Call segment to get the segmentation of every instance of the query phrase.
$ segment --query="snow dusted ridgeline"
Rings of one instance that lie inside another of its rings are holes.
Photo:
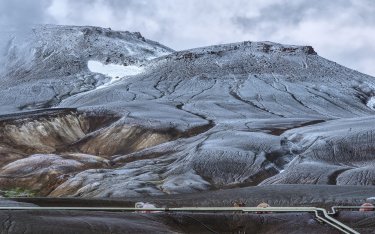
[[[371,157],[364,154],[358,158],[347,156],[339,159],[331,153],[331,143],[337,141],[338,147],[354,147],[366,148],[369,144],[366,140],[359,142],[357,146],[339,142],[343,132],[335,131],[328,132],[327,141],[320,141],[320,148],[324,146],[327,150],[323,160],[312,157],[302,161],[298,159],[304,148],[299,141],[284,134],[293,129],[298,132],[309,126],[313,129],[314,138],[305,133],[306,139],[310,139],[309,144],[315,144],[314,139],[324,139],[324,135],[320,132],[318,123],[326,122],[329,127],[342,126],[335,119],[350,119],[344,131],[348,131],[352,125],[359,121],[358,116],[364,117],[373,115],[373,111],[363,101],[372,91],[367,89],[374,83],[373,77],[364,75],[319,57],[311,47],[290,46],[267,42],[244,42],[182,51],[151,61],[144,73],[131,80],[121,80],[108,90],[101,90],[66,99],[60,106],[68,107],[74,105],[84,108],[103,106],[113,110],[125,108],[137,124],[167,126],[171,123],[178,128],[185,128],[200,119],[215,126],[193,138],[180,139],[128,154],[114,156],[111,160],[122,167],[100,171],[88,170],[77,175],[58,187],[51,195],[56,196],[86,196],[95,197],[118,196],[122,193],[132,196],[185,193],[238,186],[250,186],[271,183],[295,183],[293,179],[278,179],[296,177],[302,171],[306,173],[305,178],[296,182],[303,184],[368,184],[373,182],[373,177],[360,177],[358,173],[368,173],[370,169],[364,168],[363,164],[356,164],[356,169],[335,179],[344,170],[353,169],[352,163],[357,160],[372,161]],[[351,134],[353,138],[370,131],[362,126]],[[195,121],[179,117],[183,112],[195,116]],[[101,182],[91,186],[97,178],[102,178]],[[68,193],[64,188],[72,188]],[[119,96],[123,103],[118,103]],[[116,180],[116,187],[111,186]],[[369,117],[368,122],[375,121]]]
[[[78,108],[77,112],[64,114],[52,120],[44,116],[26,117],[16,123],[12,118],[3,120],[1,150],[9,160],[2,162],[7,176],[23,171],[17,169],[35,159],[36,164],[52,168],[66,163],[69,167],[59,170],[53,187],[40,176],[43,172],[36,166],[28,171],[32,178],[29,188],[38,185],[37,189],[50,196],[115,197],[129,197],[183,193],[272,184],[372,185],[374,181],[373,137],[374,111],[371,107],[375,84],[374,78],[349,69],[321,57],[309,46],[282,45],[270,42],[245,42],[207,47],[175,52],[136,33],[120,32],[94,27],[42,26],[24,42],[10,41],[6,73],[2,78],[0,108],[3,113],[22,110],[52,107],[65,108]],[[22,56],[19,44],[26,49],[28,56]],[[32,145],[32,138],[38,139],[37,145]],[[65,139],[62,145],[58,144],[60,138]],[[21,180],[16,183],[29,186]]]
[[[108,82],[108,76],[98,73],[91,72],[87,67],[88,61],[96,61],[106,64],[119,64],[130,67],[139,66],[151,59],[171,53],[174,51],[158,43],[146,39],[139,33],[122,32],[96,27],[84,27],[48,25],[44,26],[37,26],[28,30],[9,35],[3,51],[0,61],[3,65],[0,71],[0,77],[2,81],[0,85],[0,110],[3,114],[17,111],[51,107],[55,106],[67,97],[91,90]],[[23,96],[17,95],[20,93],[26,94]]]

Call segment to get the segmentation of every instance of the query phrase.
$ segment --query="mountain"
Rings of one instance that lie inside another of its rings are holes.
[[[221,193],[223,189],[231,191],[241,187],[252,188],[291,184],[314,190],[310,185],[322,186],[333,185],[331,190],[353,188],[347,185],[360,185],[369,190],[375,184],[373,127],[375,122],[374,113],[375,79],[320,57],[311,46],[284,45],[271,42],[244,42],[199,48],[176,52],[158,43],[144,38],[140,33],[120,32],[102,28],[48,25],[35,27],[21,37],[10,37],[5,50],[0,81],[0,148],[1,158],[0,183],[3,190],[21,187],[43,196],[57,197],[68,196],[89,198],[150,196],[172,194],[187,194],[208,191]],[[287,192],[280,186],[280,193]]]
[[[93,89],[108,82],[110,78],[101,74],[89,72],[88,61],[97,61],[105,64],[112,63],[123,65],[141,65],[150,59],[171,53],[173,50],[152,41],[145,39],[140,33],[120,32],[98,27],[80,27],[45,25],[32,28],[27,31],[15,32],[3,37],[8,39],[5,43],[0,61],[2,65],[0,71],[1,82],[0,86],[2,99],[0,101],[2,113],[10,113],[19,111],[53,107],[57,105],[64,99],[70,96]],[[20,91],[23,95],[19,95]]]

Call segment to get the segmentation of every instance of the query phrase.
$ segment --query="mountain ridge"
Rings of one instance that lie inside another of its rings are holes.
[[[12,41],[9,51],[17,56],[11,56],[7,72],[0,77],[0,110],[3,115],[10,114],[2,122],[0,128],[0,150],[4,155],[0,183],[10,189],[11,184],[37,191],[43,196],[62,197],[131,197],[194,193],[209,190],[216,191],[241,187],[266,186],[270,184],[361,185],[372,186],[375,182],[375,171],[372,165],[374,111],[371,103],[375,94],[375,82],[374,78],[320,57],[311,46],[297,46],[266,42],[242,42],[176,51],[144,38],[138,33],[118,32],[97,27],[43,26],[24,42]],[[29,180],[14,179],[10,182],[7,178],[20,177],[27,173]],[[33,114],[21,114],[13,118],[17,112],[38,110]],[[24,46],[31,56],[22,56]],[[37,158],[32,168],[24,166]],[[39,168],[55,168],[54,173]],[[114,75],[109,75],[112,69],[118,69]],[[53,183],[46,181],[47,177],[53,178]],[[107,65],[122,65],[114,68]]]

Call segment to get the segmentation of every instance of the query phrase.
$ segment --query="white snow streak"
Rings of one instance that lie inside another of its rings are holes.
[[[119,79],[126,76],[131,76],[139,74],[143,72],[143,68],[136,66],[132,65],[126,66],[114,64],[104,64],[98,61],[91,60],[89,61],[88,62],[88,67],[91,72],[99,73],[103,74],[112,78],[111,83],[117,79]]]
[[[375,110],[375,97],[371,97],[367,102],[367,104],[366,104],[370,109]]]

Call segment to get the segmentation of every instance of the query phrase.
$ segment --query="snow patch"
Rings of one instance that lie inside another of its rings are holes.
[[[370,108],[370,109],[375,110],[375,96],[372,97],[368,100],[366,105]]]
[[[116,80],[126,76],[131,76],[139,74],[143,72],[143,68],[136,66],[132,65],[126,66],[115,64],[104,64],[98,61],[97,61],[92,60],[88,61],[88,68],[91,72],[100,73],[104,75],[108,76],[112,78],[110,82],[111,83]]]

